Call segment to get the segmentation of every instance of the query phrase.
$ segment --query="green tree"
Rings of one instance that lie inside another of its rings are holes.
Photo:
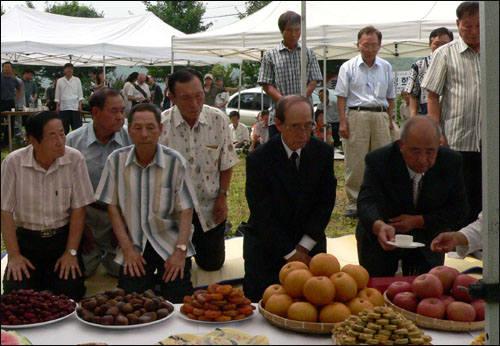
[[[150,11],[166,23],[180,31],[187,34],[201,32],[207,30],[213,23],[209,23],[205,25],[202,24],[202,18],[206,11],[206,8],[202,1],[156,1],[156,5],[150,1],[142,1],[148,11]]]
[[[241,19],[252,14],[257,11],[269,4],[272,1],[246,1],[245,4],[245,8],[246,8],[245,12],[242,13],[238,11],[238,15],[240,19]]]
[[[32,1],[25,1],[26,7],[31,9],[35,9],[35,7]]]
[[[104,18],[104,12],[98,12],[94,9],[92,5],[87,6],[83,4],[79,4],[78,1],[66,1],[61,4],[56,3],[50,4],[47,1],[45,4],[45,12],[56,14],[76,17],[93,18]]]

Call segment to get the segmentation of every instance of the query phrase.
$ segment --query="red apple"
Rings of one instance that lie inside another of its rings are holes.
[[[390,301],[393,301],[393,299],[398,293],[407,292],[412,292],[412,287],[410,283],[403,281],[398,281],[393,283],[387,288],[386,293],[387,296]]]
[[[470,276],[466,274],[459,274],[454,281],[453,286],[453,295],[455,299],[461,301],[470,303],[472,300],[469,295],[467,290],[466,290],[462,288],[458,288],[458,286],[462,286],[463,287],[468,288],[470,283],[476,282],[480,281],[479,280]]]
[[[439,266],[432,268],[429,272],[429,274],[432,274],[436,276],[441,282],[443,286],[443,292],[448,292],[452,286],[453,284],[454,279],[454,275],[453,273],[448,267],[444,266]]]
[[[452,301],[453,303],[455,300],[452,296],[446,295],[444,295],[438,298],[442,301],[443,301],[443,302],[446,308]]]
[[[473,301],[472,301],[471,305],[473,306],[476,312],[476,315],[475,320],[478,321],[483,321],[485,318],[485,305],[484,300],[480,299],[478,299]]]
[[[418,300],[415,294],[411,292],[403,292],[396,294],[393,300],[393,303],[397,306],[405,310],[410,311],[415,313],[417,310]]]
[[[465,322],[474,322],[476,315],[476,311],[472,305],[467,303],[461,302],[454,302],[450,303],[446,309],[447,320]]]
[[[443,286],[441,282],[435,275],[431,274],[422,274],[416,278],[413,282],[412,287],[413,291],[418,298],[422,299],[426,298],[435,297],[435,298],[440,297],[443,293]]]
[[[452,267],[446,266],[453,274],[453,281],[459,274],[460,276],[460,272],[457,269]]]
[[[418,304],[417,309],[417,314],[428,317],[442,319],[444,318],[446,310],[444,303],[440,299],[436,298],[425,298]]]

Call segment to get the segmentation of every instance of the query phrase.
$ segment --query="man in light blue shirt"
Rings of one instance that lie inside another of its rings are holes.
[[[95,192],[99,183],[108,156],[115,150],[133,144],[124,125],[124,102],[119,92],[112,88],[104,87],[93,93],[89,101],[93,119],[90,123],[68,134],[66,144],[78,150],[84,155],[92,185]],[[116,253],[116,240],[112,231],[112,226],[107,211],[107,207],[103,203],[95,202],[87,207],[85,225],[82,241],[82,250],[86,276],[92,276],[101,262],[108,273],[114,277],[118,277],[120,266],[114,260]]]
[[[337,104],[340,123],[340,134],[345,140],[345,148],[346,192],[348,200],[345,217],[357,217],[357,198],[363,178],[364,170],[364,158],[367,153],[390,143],[391,139],[390,132],[393,128],[393,118],[394,100],[396,96],[392,75],[392,67],[388,62],[377,57],[381,44],[383,34],[371,25],[360,30],[357,44],[360,54],[346,62],[341,66],[335,91],[338,100]],[[346,117],[346,108],[349,109]]]

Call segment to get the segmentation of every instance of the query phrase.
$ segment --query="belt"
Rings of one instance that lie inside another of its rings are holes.
[[[387,107],[349,107],[350,110],[364,111],[377,112],[387,112]]]
[[[37,230],[31,230],[20,227],[17,228],[17,232],[22,235],[31,236],[35,236],[38,238],[49,238],[55,236],[55,235],[64,233],[69,231],[69,224],[66,225],[59,228],[44,230],[39,231]]]
[[[106,211],[107,213],[107,204],[102,203],[102,202],[97,201],[89,205],[88,206],[101,211]]]

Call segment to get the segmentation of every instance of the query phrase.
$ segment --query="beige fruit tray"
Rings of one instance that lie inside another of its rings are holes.
[[[333,323],[320,323],[304,322],[293,320],[287,319],[271,313],[267,311],[263,308],[262,299],[258,305],[259,311],[266,320],[270,323],[278,327],[285,329],[291,330],[297,332],[311,334],[331,334],[333,330],[337,324]]]
[[[412,321],[418,326],[424,328],[447,331],[461,332],[474,331],[481,330],[485,328],[485,321],[469,322],[461,322],[445,320],[433,318],[428,317],[416,314],[401,308],[392,303],[388,298],[385,291],[384,293],[384,299],[387,305],[389,306],[394,310],[402,314],[403,316]]]

